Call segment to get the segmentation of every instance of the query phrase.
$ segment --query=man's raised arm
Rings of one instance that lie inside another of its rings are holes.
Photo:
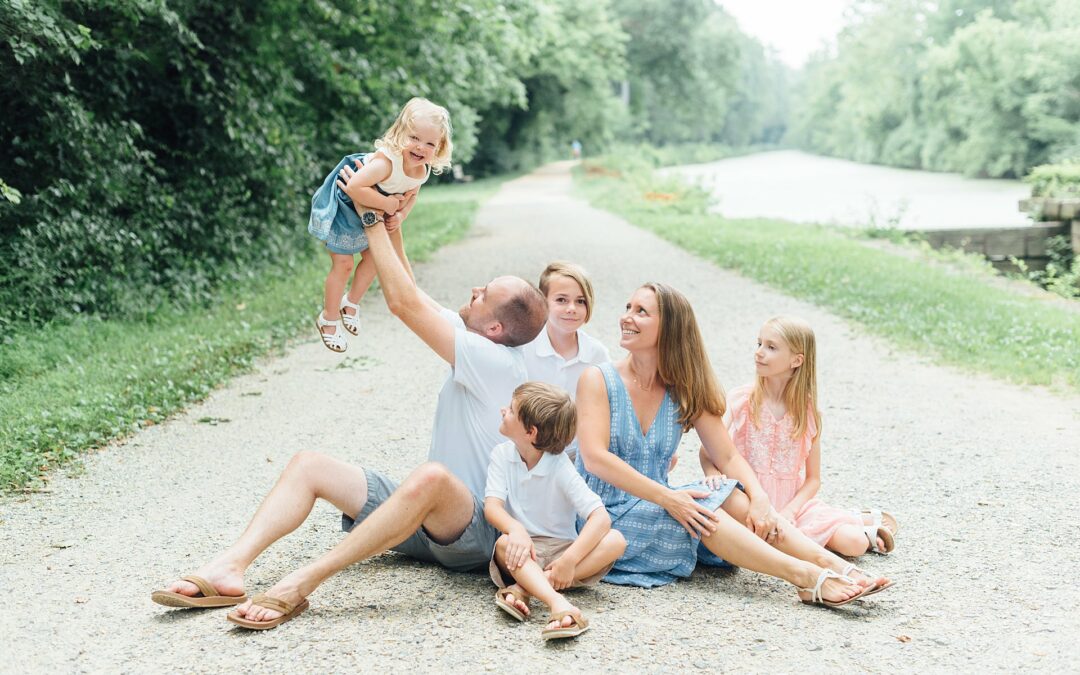
[[[437,305],[429,300],[426,294],[420,291],[393,249],[393,245],[382,222],[366,229],[369,245],[367,253],[373,257],[383,294],[390,311],[401,320],[422,340],[450,365],[454,365],[455,351],[455,327],[441,315]]]

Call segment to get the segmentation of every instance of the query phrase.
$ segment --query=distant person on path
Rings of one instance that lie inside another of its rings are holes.
[[[801,600],[837,607],[885,587],[889,580],[871,577],[806,538],[794,526],[779,518],[749,466],[735,450],[721,419],[725,405],[691,307],[684,295],[664,284],[648,283],[634,292],[620,321],[621,345],[630,353],[623,360],[587,370],[580,378],[577,397],[580,451],[577,466],[590,488],[602,498],[615,528],[623,534],[628,548],[604,580],[613,583],[649,587],[667,584],[690,575],[700,559],[712,565],[726,562],[784,579],[797,586]],[[694,428],[713,464],[730,478],[711,488],[702,483],[672,488],[668,483],[668,465],[684,432]]]
[[[582,153],[582,145],[580,141],[576,139],[574,139],[571,144],[572,159],[577,160],[581,159]]]
[[[441,307],[415,285],[406,259],[397,255],[383,220],[364,225],[385,299],[390,310],[452,368],[439,395],[428,462],[415,469],[400,485],[377,471],[355,466],[318,452],[301,452],[294,456],[237,541],[194,573],[153,594],[154,601],[168,606],[191,607],[241,605],[227,618],[250,629],[269,629],[300,614],[308,605],[307,597],[326,579],[351,564],[390,549],[455,570],[486,568],[499,533],[483,518],[483,498],[491,449],[505,440],[499,435],[500,409],[527,378],[519,346],[533,340],[544,324],[546,309],[542,294],[527,282],[517,277],[499,277],[472,291],[470,300],[457,312]],[[327,553],[291,573],[252,600],[245,599],[244,572],[263,551],[304,522],[319,497],[339,508],[346,537]],[[345,165],[340,186],[355,202],[363,185],[347,182],[355,173]],[[391,227],[400,225],[401,213],[385,217]]]
[[[558,591],[572,587],[596,585],[626,548],[622,534],[611,530],[611,522],[602,502],[587,486],[563,451],[575,435],[576,415],[574,403],[565,391],[547,383],[529,382],[518,387],[507,407],[503,408],[500,432],[510,440],[493,448],[485,492],[485,517],[502,535],[497,539],[489,571],[498,588],[495,598],[496,605],[519,621],[525,621],[529,615],[528,596],[536,596],[550,608],[550,617],[541,635],[544,640],[574,637],[589,629],[588,619]],[[579,534],[575,526],[577,517],[584,522]]]
[[[780,510],[780,516],[817,544],[851,558],[868,552],[889,553],[894,549],[897,522],[892,515],[875,509],[858,512],[831,507],[815,497],[820,487],[821,450],[820,445],[821,418],[817,403],[816,350],[814,331],[807,323],[797,318],[778,316],[767,321],[759,332],[754,356],[757,376],[754,382],[731,391],[728,397],[727,425],[733,444],[753,470],[773,505]],[[708,477],[720,473],[702,447],[699,453],[702,466]]]
[[[331,267],[324,285],[324,306],[315,322],[324,346],[333,351],[344,352],[347,348],[347,339],[341,328],[355,336],[360,330],[359,304],[376,275],[374,261],[365,253],[357,265],[347,294],[344,288],[353,269],[354,255],[366,252],[368,245],[364,225],[400,212],[404,219],[415,205],[419,190],[432,173],[439,174],[450,166],[452,150],[450,117],[446,109],[422,98],[413,98],[404,106],[392,126],[375,143],[375,152],[347,155],[328,175],[313,198],[308,231],[324,242],[331,259]],[[357,169],[352,198],[335,184],[342,167],[355,164]],[[396,225],[391,224],[388,229],[394,237]]]
[[[579,377],[588,367],[610,361],[610,355],[606,347],[598,340],[585,332],[584,326],[591,318],[595,300],[592,282],[584,269],[573,263],[558,261],[548,265],[540,276],[538,285],[547,300],[548,318],[544,328],[537,337],[523,348],[529,380],[545,382],[566,390],[574,398]],[[578,453],[576,438],[566,449],[567,456],[573,461]]]

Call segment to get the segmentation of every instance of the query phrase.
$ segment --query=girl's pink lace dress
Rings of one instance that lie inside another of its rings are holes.
[[[774,507],[779,511],[785,507],[803,484],[805,477],[805,465],[811,449],[816,426],[811,416],[806,433],[802,438],[792,438],[792,417],[788,414],[778,421],[764,404],[759,415],[760,427],[754,425],[750,415],[749,396],[754,385],[746,385],[730,391],[727,398],[729,420],[728,427],[736,448],[752,468]],[[862,516],[830,506],[813,497],[796,514],[796,527],[818,544],[824,546],[842,524],[851,524],[863,529]]]

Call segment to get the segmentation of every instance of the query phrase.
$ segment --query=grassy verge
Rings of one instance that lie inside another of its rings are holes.
[[[941,362],[991,374],[1014,382],[1080,389],[1080,312],[1043,302],[992,283],[992,273],[983,266],[968,264],[946,265],[913,247],[903,255],[869,246],[858,234],[833,228],[766,219],[732,220],[708,213],[709,195],[674,178],[658,178],[647,165],[622,157],[610,157],[587,163],[577,174],[578,185],[590,202],[709,260],[862,324],[868,330],[903,347],[930,353]]]
[[[48,470],[76,458],[80,453],[162,420],[198,400],[232,376],[249,368],[257,357],[282,347],[289,339],[308,329],[320,302],[328,262],[313,243],[311,253],[296,268],[244,282],[222,292],[215,306],[159,311],[144,321],[86,321],[15,333],[0,349],[0,490],[20,489],[40,482]],[[426,187],[420,203],[406,225],[405,234],[410,258],[421,262],[440,247],[465,235],[481,202],[497,188],[502,178],[460,185]]]

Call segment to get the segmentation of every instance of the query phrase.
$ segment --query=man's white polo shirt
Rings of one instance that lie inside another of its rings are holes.
[[[527,372],[530,381],[539,381],[558,386],[565,390],[574,398],[579,377],[590,365],[598,365],[610,361],[610,355],[606,347],[596,339],[590,336],[582,329],[578,329],[578,354],[570,359],[565,359],[553,349],[546,325],[534,340],[523,347]]]
[[[567,540],[577,539],[576,517],[587,518],[596,508],[604,508],[602,500],[590,489],[565,455],[544,453],[530,472],[512,442],[508,441],[495,447],[491,453],[485,496],[503,500],[508,513],[525,527],[530,536],[547,536]]]
[[[466,484],[472,494],[480,498],[484,491],[491,448],[506,439],[498,431],[501,421],[500,409],[510,404],[513,392],[527,378],[521,349],[497,344],[485,337],[467,330],[457,312],[444,308],[440,314],[455,327],[454,344],[454,364],[439,394],[429,452],[429,460],[443,463]]]

